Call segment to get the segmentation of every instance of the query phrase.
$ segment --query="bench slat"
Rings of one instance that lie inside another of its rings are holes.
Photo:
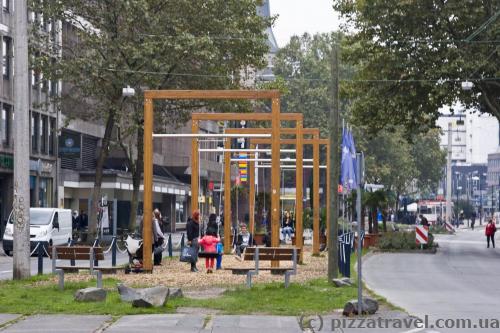
[[[56,253],[57,259],[66,260],[90,260],[90,247],[78,246],[73,247],[69,247],[65,246],[66,247],[56,247]],[[98,261],[104,260],[104,255],[102,247],[94,247],[94,259]],[[52,258],[52,247],[49,247],[48,253],[50,258]]]

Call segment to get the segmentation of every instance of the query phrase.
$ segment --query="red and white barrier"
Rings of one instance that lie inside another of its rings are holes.
[[[454,227],[448,222],[446,221],[444,222],[446,230],[449,232],[455,232],[455,231]]]
[[[417,245],[426,244],[428,243],[428,233],[429,227],[427,226],[416,226],[416,243]]]

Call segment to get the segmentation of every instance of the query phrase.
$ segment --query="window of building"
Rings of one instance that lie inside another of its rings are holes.
[[[53,156],[55,153],[54,149],[56,133],[57,128],[56,127],[56,119],[54,118],[49,118],[49,128],[48,133],[49,131],[48,145],[49,155]]]
[[[40,121],[40,126],[41,130],[40,133],[41,153],[43,154],[47,154],[48,152],[48,116],[42,115]]]
[[[39,183],[39,193],[38,197],[39,203],[39,207],[52,207],[52,178],[47,178],[41,177]]]
[[[32,148],[32,153],[37,153],[39,152],[38,147],[40,128],[39,114],[34,112],[32,112],[31,119],[31,128]]]
[[[10,10],[10,0],[2,0],[2,7],[4,12],[9,12]]]
[[[36,75],[35,71],[33,70],[31,70],[31,85],[34,86],[35,86],[37,82]]]
[[[10,145],[10,141],[11,123],[12,125],[11,118],[11,106],[6,104],[2,104],[2,107],[0,123],[0,132],[1,130],[0,137],[2,142],[4,146],[8,147]]]
[[[3,37],[2,50],[2,71],[4,78],[8,80],[10,77],[10,71],[11,59],[10,61],[11,48],[12,42],[11,44],[11,39],[7,37]]]

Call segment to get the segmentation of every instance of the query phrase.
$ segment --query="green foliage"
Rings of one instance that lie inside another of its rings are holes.
[[[378,247],[383,250],[412,250],[420,248],[420,245],[416,245],[416,238],[415,231],[409,231],[411,232],[403,231],[398,232],[387,232],[382,234],[378,240]],[[434,247],[434,237],[430,232],[429,234],[428,244],[424,245],[423,248],[428,249]]]
[[[303,209],[303,220],[302,218],[303,224],[303,228],[306,229],[313,229],[313,212],[311,208],[308,207]]]
[[[343,59],[358,68],[353,82],[346,82],[353,101],[353,117],[359,124],[369,119],[368,129],[374,134],[383,128],[404,127],[407,133],[424,132],[433,127],[443,105],[450,105],[458,100],[500,118],[500,85],[498,81],[500,56],[496,42],[500,25],[500,20],[495,20],[470,42],[464,40],[500,9],[498,2],[488,0],[466,1],[461,0],[439,1],[409,1],[393,0],[349,1],[335,0],[333,8],[341,13],[346,28],[356,32],[346,37],[348,45]],[[472,91],[463,91],[460,83],[468,78],[475,83]]]
[[[278,78],[285,78],[289,93],[282,97],[281,104],[282,112],[299,112],[304,114],[304,127],[320,128],[322,136],[328,136],[328,125],[329,113],[332,103],[331,68],[331,58],[332,48],[338,40],[338,33],[327,33],[311,35],[306,33],[299,37],[295,35],[290,39],[289,43],[280,49],[275,59],[274,72]],[[351,77],[352,68],[341,64],[341,77]]]
[[[444,225],[431,225],[429,229],[429,232],[433,234],[448,234],[450,233],[446,228]]]
[[[95,183],[92,201],[99,202],[103,165],[113,144],[122,148],[134,177],[134,192],[137,198],[141,176],[143,123],[143,92],[147,89],[220,89],[237,88],[250,71],[266,65],[264,55],[268,50],[265,28],[272,24],[272,19],[263,19],[256,14],[256,0],[209,0],[205,1],[163,0],[126,0],[93,1],[71,0],[51,1],[29,0],[30,9],[55,22],[61,21],[63,29],[53,23],[53,34],[48,34],[40,29],[38,24],[33,24],[31,34],[31,65],[35,71],[43,73],[44,78],[55,82],[61,80],[65,83],[61,96],[54,96],[54,102],[61,106],[67,119],[76,118],[93,120],[106,126],[101,148],[98,153]],[[155,129],[171,128],[187,122],[191,110],[206,107],[224,111],[228,109],[243,111],[250,109],[250,102],[234,101],[214,101],[170,100],[155,102]],[[128,85],[136,89],[135,97],[122,98],[122,88]],[[89,224],[90,231],[94,232],[96,228],[96,210],[92,209]],[[62,33],[62,44],[56,39],[56,33]],[[131,213],[131,224],[135,220]],[[137,206],[138,198],[132,203]]]
[[[411,146],[411,153],[417,172],[417,186],[422,192],[427,191],[434,192],[439,182],[443,177],[444,167],[446,163],[446,152],[440,148],[440,139],[438,130],[434,129],[424,134],[414,136],[414,140]]]
[[[438,132],[434,131],[421,135],[416,132],[409,135],[403,126],[396,126],[386,130],[369,132],[372,123],[381,120],[367,117],[358,118],[351,112],[351,104],[360,100],[351,90],[357,88],[349,85],[348,80],[355,77],[358,69],[363,64],[347,63],[342,58],[340,74],[342,81],[340,86],[342,117],[353,122],[357,151],[364,151],[366,160],[366,179],[368,183],[384,184],[388,190],[394,193],[388,201],[393,204],[397,195],[405,192],[415,183],[422,192],[434,189],[438,184],[444,164],[444,154],[440,151]],[[329,137],[328,120],[331,104],[331,49],[338,41],[338,33],[307,35],[295,36],[277,54],[275,64],[275,74],[280,78],[284,78],[289,93],[282,97],[282,111],[287,112],[300,112],[304,114],[304,127],[319,127],[323,137]],[[342,42],[341,53],[347,56],[357,47]],[[309,154],[310,147],[306,147],[305,155]]]

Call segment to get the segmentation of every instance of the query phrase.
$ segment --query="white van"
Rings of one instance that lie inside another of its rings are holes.
[[[72,237],[72,221],[71,210],[67,209],[49,208],[30,208],[30,246],[33,250],[36,246],[37,242],[46,242],[50,245],[58,245],[67,244],[68,240]],[[14,229],[12,211],[9,216],[8,222],[5,228],[3,240],[3,248],[6,255],[11,255],[13,250],[13,233]]]

